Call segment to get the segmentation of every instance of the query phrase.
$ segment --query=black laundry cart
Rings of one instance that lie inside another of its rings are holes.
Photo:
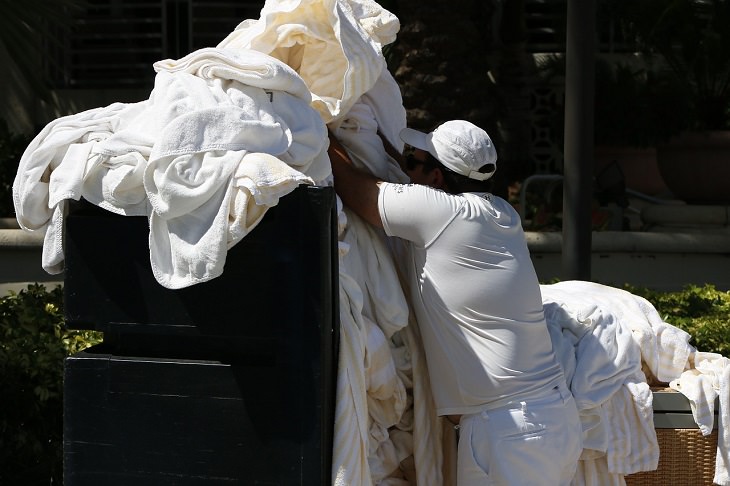
[[[300,186],[269,210],[256,228],[228,252],[223,276],[179,290],[166,289],[154,279],[150,264],[147,218],[119,216],[84,201],[72,204],[65,222],[65,317],[68,328],[102,330],[105,342],[66,359],[64,375],[64,486],[217,485],[307,485],[330,484],[338,338],[338,280],[335,194],[331,187]]]

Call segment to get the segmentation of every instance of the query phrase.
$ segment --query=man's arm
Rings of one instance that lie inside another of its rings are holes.
[[[383,181],[354,167],[346,151],[334,135],[330,133],[329,137],[330,141],[328,152],[331,162],[335,189],[344,204],[369,223],[377,227],[383,227],[378,208],[378,202],[379,186]]]

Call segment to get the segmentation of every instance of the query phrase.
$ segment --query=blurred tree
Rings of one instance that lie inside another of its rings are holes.
[[[524,47],[526,37],[524,25],[524,6],[522,0],[503,2],[476,0],[388,0],[381,3],[399,17],[401,26],[397,41],[386,49],[388,64],[401,88],[409,125],[417,129],[430,130],[442,122],[451,119],[466,119],[485,129],[496,144],[501,162],[495,178],[495,193],[506,197],[507,187],[512,181],[524,178],[529,170],[529,160],[526,154],[529,143],[528,102],[523,88],[525,84]]]
[[[8,58],[16,69],[6,66],[7,72],[14,76],[14,82],[23,83],[33,90],[35,95],[45,101],[51,102],[50,87],[41,72],[44,42],[58,42],[58,36],[48,34],[71,27],[74,13],[84,8],[87,0],[0,0],[0,48],[6,51]]]

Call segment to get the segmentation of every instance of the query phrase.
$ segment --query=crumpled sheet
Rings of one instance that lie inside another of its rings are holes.
[[[333,460],[333,485],[369,485],[398,486],[412,484],[442,484],[442,459],[440,422],[435,413],[420,339],[403,291],[394,258],[392,243],[381,230],[376,230],[345,208],[339,211],[341,340]],[[330,128],[348,151],[355,165],[379,177],[396,182],[406,182],[407,178],[395,161],[388,156],[377,132],[396,134],[405,126],[405,111],[396,85],[387,71],[383,71],[379,82],[339,120],[330,124]],[[390,143],[401,150],[403,144],[396,137]],[[382,106],[390,106],[390,110],[382,110]]]

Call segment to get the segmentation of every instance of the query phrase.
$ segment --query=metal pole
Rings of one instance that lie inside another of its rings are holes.
[[[562,267],[563,279],[591,280],[591,213],[594,129],[594,92],[596,11],[595,0],[568,0],[567,15],[565,102],[565,137],[563,213],[563,240]]]

